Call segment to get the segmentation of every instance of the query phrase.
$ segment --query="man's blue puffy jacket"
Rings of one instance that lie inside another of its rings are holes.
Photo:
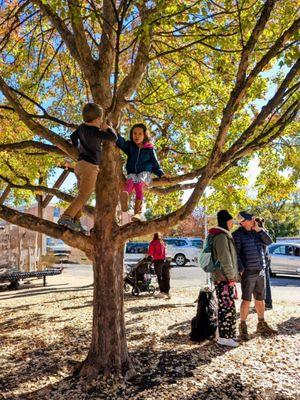
[[[264,247],[272,243],[272,240],[268,234],[263,230],[259,232],[253,231],[255,230],[248,231],[242,227],[239,227],[233,234],[234,241],[235,241],[238,259],[238,264],[239,272],[245,272],[243,271],[254,272],[252,273],[258,272],[264,268],[266,263],[264,252]]]

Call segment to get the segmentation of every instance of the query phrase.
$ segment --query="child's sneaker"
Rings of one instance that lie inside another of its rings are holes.
[[[239,344],[233,339],[231,338],[223,338],[219,337],[217,340],[217,342],[219,345],[233,347],[238,347]]]
[[[140,214],[134,214],[131,219],[133,220],[131,221],[141,221],[142,217],[142,215]]]

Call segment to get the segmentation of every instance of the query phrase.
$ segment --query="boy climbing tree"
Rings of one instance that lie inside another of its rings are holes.
[[[102,146],[102,142],[106,140],[111,141],[117,141],[117,136],[113,129],[106,124],[102,122],[103,112],[101,108],[96,103],[88,103],[83,107],[82,114],[84,123],[80,125],[78,129],[72,133],[71,138],[73,144],[79,151],[78,161],[75,168],[75,172],[78,183],[78,194],[65,211],[58,221],[59,224],[79,232],[86,233],[81,225],[80,220],[82,213],[82,209],[95,189],[101,158]]]

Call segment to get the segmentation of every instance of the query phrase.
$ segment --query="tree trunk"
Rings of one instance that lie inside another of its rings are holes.
[[[94,379],[99,375],[109,376],[110,375],[120,375],[125,376],[132,373],[127,348],[125,330],[123,294],[123,246],[110,240],[109,235],[106,235],[108,241],[100,241],[96,248],[96,258],[93,266],[94,270],[94,287],[93,320],[92,339],[90,349],[87,358],[84,363],[81,370],[81,374],[89,379]]]
[[[94,288],[92,340],[88,355],[82,366],[80,374],[88,379],[94,379],[99,375],[118,375],[127,376],[132,375],[132,371],[126,343],[123,292],[123,269],[124,243],[118,236],[118,227],[115,220],[115,213],[119,195],[119,179],[118,160],[115,145],[106,143],[104,147],[102,164],[96,187],[96,206],[95,223],[92,238],[94,245]]]

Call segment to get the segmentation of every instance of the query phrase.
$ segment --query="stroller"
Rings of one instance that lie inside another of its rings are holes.
[[[153,261],[151,257],[145,257],[140,260],[137,264],[130,268],[128,272],[125,274],[124,281],[124,291],[129,293],[131,286],[132,288],[131,292],[133,296],[138,296],[142,292],[147,292],[154,295],[155,288],[152,284],[152,279],[151,275],[155,274],[154,270],[152,266]]]

